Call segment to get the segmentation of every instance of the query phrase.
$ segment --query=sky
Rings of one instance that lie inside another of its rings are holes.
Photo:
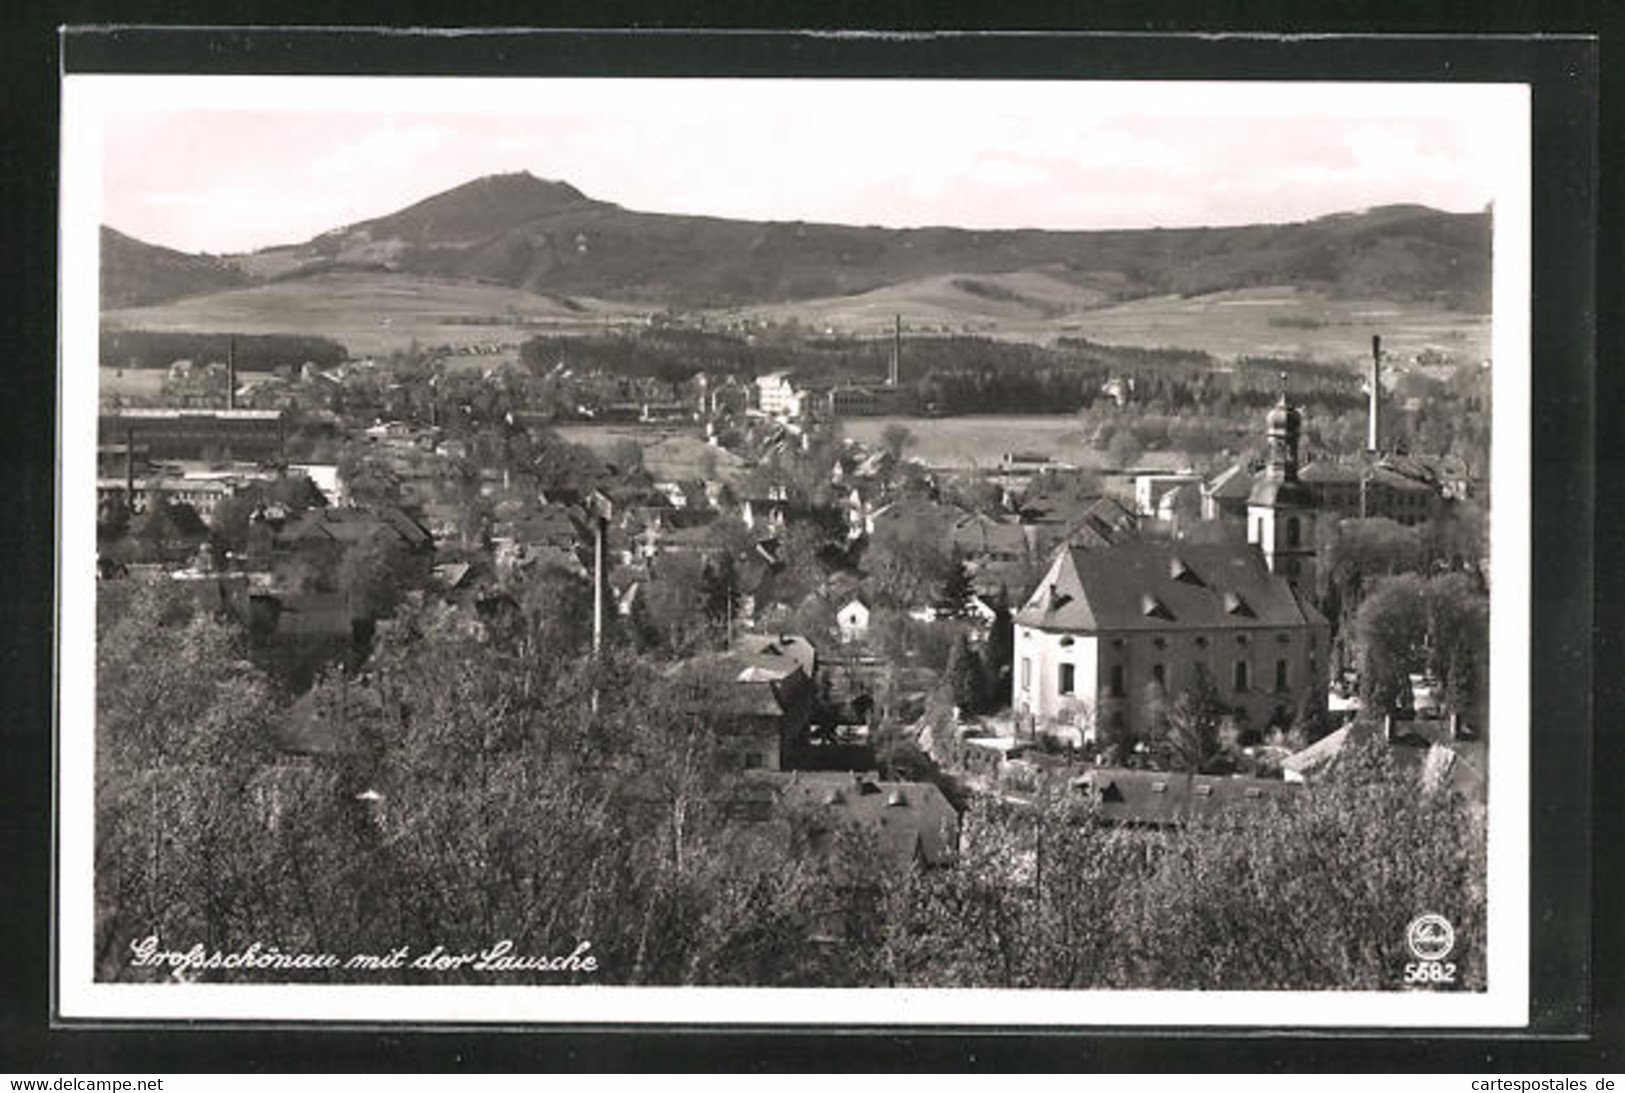
[[[641,211],[905,227],[1092,229],[1288,222],[1388,203],[1418,203],[1452,211],[1477,211],[1493,200],[1504,162],[1510,88],[1462,85],[783,80],[441,80],[202,77],[69,77],[120,82],[101,86],[102,221],[137,238],[189,252],[230,253],[305,240],[323,231],[387,213],[482,175],[519,171],[571,183],[589,196]]]

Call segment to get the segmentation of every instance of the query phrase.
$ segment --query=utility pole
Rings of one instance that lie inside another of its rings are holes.
[[[900,383],[901,328],[900,313],[894,315],[894,336],[888,380],[888,386],[895,389]]]
[[[592,653],[595,669],[590,699],[590,710],[595,716],[599,708],[599,686],[596,672],[601,652],[605,621],[605,606],[607,583],[606,564],[606,541],[608,524],[613,512],[613,505],[609,497],[596,488],[587,500],[587,508],[593,519],[594,531],[594,571],[593,575],[594,595]]]
[[[1372,335],[1372,358],[1369,382],[1368,437],[1367,448],[1368,452],[1374,455],[1380,451],[1380,379],[1382,352],[1380,335]]]

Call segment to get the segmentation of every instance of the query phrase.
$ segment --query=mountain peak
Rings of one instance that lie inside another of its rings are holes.
[[[396,212],[351,226],[347,232],[363,231],[374,240],[393,238],[416,244],[477,242],[564,211],[575,211],[602,206],[565,181],[540,179],[527,170],[484,176],[443,191]]]

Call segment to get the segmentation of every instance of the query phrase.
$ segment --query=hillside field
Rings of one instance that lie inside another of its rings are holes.
[[[894,416],[847,418],[841,424],[844,436],[875,449],[881,446],[882,433],[893,423],[908,428],[914,437],[903,454],[934,468],[996,471],[1005,452],[1037,454],[1076,466],[1099,471],[1117,470],[1108,454],[1091,448],[1090,437],[1098,421],[1095,416],[1056,414],[1052,415],[983,415],[933,418]],[[1187,464],[1187,456],[1177,451],[1145,452],[1135,465],[1142,470],[1178,470]]]
[[[1369,359],[1371,335],[1380,333],[1387,353],[1408,358],[1429,348],[1467,364],[1490,357],[1490,317],[1447,310],[1413,302],[1339,299],[1291,287],[1250,288],[1190,297],[1163,295],[1107,304],[1099,291],[1070,285],[1037,271],[1019,274],[945,277],[896,285],[852,296],[723,312],[720,317],[799,321],[815,330],[881,337],[889,334],[894,315],[901,315],[906,331],[983,335],[1004,340],[1049,343],[1066,336],[1110,345],[1200,350],[1223,360],[1244,356],[1273,356],[1353,365]]]
[[[490,284],[442,280],[381,272],[334,271],[246,288],[189,297],[159,305],[109,310],[103,314],[103,322],[135,330],[308,334],[328,337],[345,345],[352,356],[382,355],[407,348],[414,339],[422,346],[505,346],[511,349],[535,333],[583,332],[630,320],[641,320],[648,310],[585,299],[565,300]]]

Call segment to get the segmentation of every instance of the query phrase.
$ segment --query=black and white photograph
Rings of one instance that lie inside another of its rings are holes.
[[[63,85],[58,978],[61,1014],[79,1018],[866,1025],[1512,1027],[1528,1020],[1530,433],[1530,100],[1524,84],[1306,81],[69,75]]]

